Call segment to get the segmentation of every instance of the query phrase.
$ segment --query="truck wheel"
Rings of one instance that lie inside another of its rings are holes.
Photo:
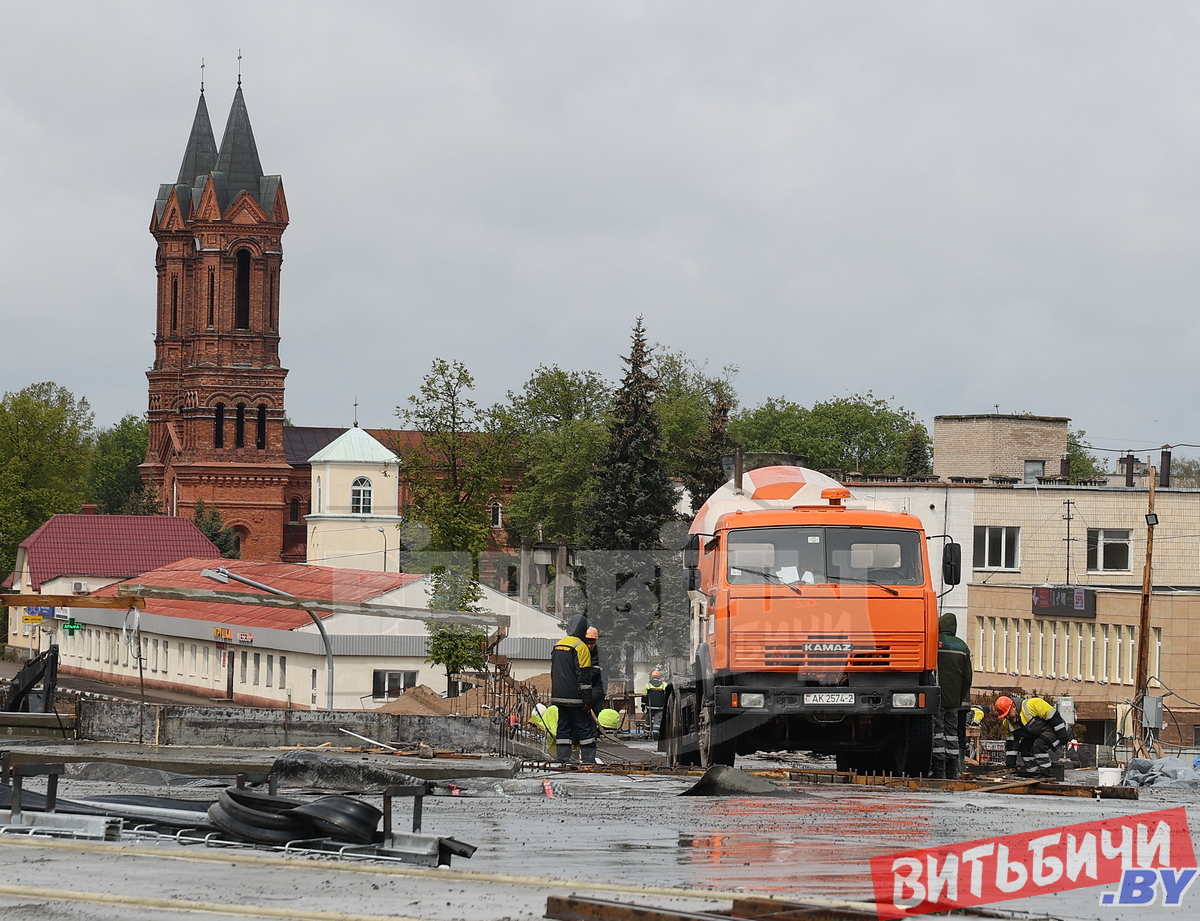
[[[911,717],[906,719],[903,772],[911,777],[926,776],[931,773],[933,744],[933,715]]]
[[[695,752],[683,753],[682,748],[682,737],[684,732],[681,702],[678,693],[671,693],[663,714],[661,735],[664,740],[668,767],[695,766],[699,761],[699,754]]]
[[[706,769],[715,765],[733,766],[736,758],[736,742],[731,738],[723,738],[722,725],[716,718],[711,707],[704,707],[700,710],[698,731],[700,762],[700,766]]]

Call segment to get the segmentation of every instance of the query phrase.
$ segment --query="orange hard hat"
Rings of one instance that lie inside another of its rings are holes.
[[[661,672],[657,669],[656,669],[651,672],[651,677],[661,677]]]
[[[1002,719],[1006,718],[1012,710],[1014,706],[1013,700],[1006,696],[1001,696],[995,701],[994,710],[997,716]]]
[[[586,639],[598,639],[599,635],[598,629],[594,627],[589,627],[586,632]]]

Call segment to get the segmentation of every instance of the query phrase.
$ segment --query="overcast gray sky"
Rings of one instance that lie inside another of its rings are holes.
[[[462,360],[476,375],[481,403],[503,398],[541,362],[618,377],[635,315],[644,314],[649,336],[715,368],[734,363],[743,405],[779,395],[802,402],[871,389],[930,420],[938,413],[1027,411],[1072,417],[1097,445],[1124,449],[1200,440],[1194,369],[1200,280],[1200,7],[1186,3],[630,2],[219,3],[23,3],[0,1],[0,256],[5,348],[0,390],[50,378],[89,398],[101,424],[145,409],[154,317],[153,238],[146,232],[158,183],[175,179],[195,107],[201,58],[207,59],[207,96],[219,142],[243,51],[243,88],[265,171],[282,174],[293,222],[285,235],[281,315],[288,413],[296,424],[348,425],[356,396],[364,424],[386,426],[435,356]]]

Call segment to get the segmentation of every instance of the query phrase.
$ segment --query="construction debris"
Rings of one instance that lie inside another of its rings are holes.
[[[708,769],[697,783],[679,795],[684,796],[742,796],[765,797],[805,797],[811,794],[782,787],[763,777],[748,773],[729,766],[717,765]]]

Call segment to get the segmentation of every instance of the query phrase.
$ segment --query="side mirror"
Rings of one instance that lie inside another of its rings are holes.
[[[700,542],[700,534],[690,534],[684,549],[684,566],[686,569],[693,570],[697,568],[699,564]]]
[[[960,584],[962,575],[962,553],[960,544],[952,542],[944,545],[942,567],[944,585],[953,586]]]
[[[685,569],[682,576],[682,587],[685,592],[689,592],[699,590],[700,586],[700,574],[698,569]]]

